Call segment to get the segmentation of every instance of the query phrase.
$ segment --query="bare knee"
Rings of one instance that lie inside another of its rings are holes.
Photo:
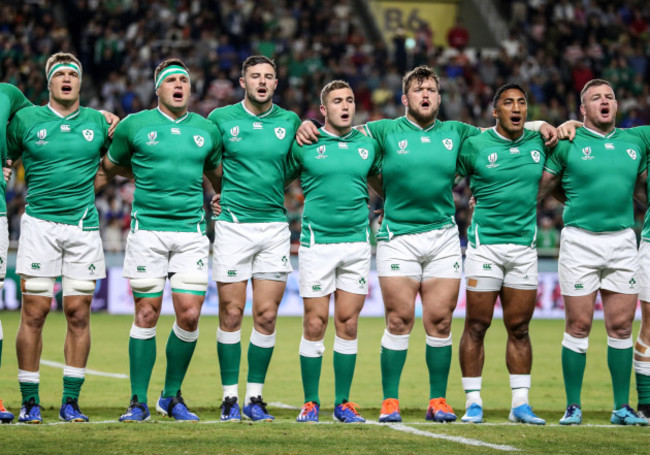
[[[347,318],[339,318],[336,323],[337,335],[344,338],[349,339],[357,339],[358,317],[349,317]]]
[[[257,312],[254,318],[256,325],[269,334],[274,332],[277,316],[277,310],[269,308],[262,311]]]
[[[137,309],[135,317],[135,326],[143,328],[151,328],[156,326],[158,319],[158,314],[156,310],[151,306],[147,305]]]
[[[469,319],[466,323],[466,331],[472,340],[483,342],[484,338],[487,331],[491,325],[491,322],[489,321],[478,319]]]
[[[326,329],[327,325],[327,321],[317,315],[305,315],[303,323],[303,328],[305,337],[311,340],[319,340],[323,339]]]
[[[510,324],[507,326],[508,336],[516,341],[523,341],[529,339],[529,322],[519,322],[521,323]]]
[[[402,335],[410,333],[414,322],[414,317],[411,315],[401,315],[396,313],[392,313],[388,315],[387,322],[387,328],[390,333],[397,335]]]
[[[200,307],[191,307],[185,309],[181,312],[177,314],[177,322],[179,326],[185,330],[192,331],[192,332],[197,330],[200,316]]]

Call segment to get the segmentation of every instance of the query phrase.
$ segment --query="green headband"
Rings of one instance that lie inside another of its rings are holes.
[[[82,72],[80,66],[73,62],[61,62],[63,63],[58,63],[53,66],[47,74],[47,81],[49,85],[51,79],[55,73],[57,71],[63,68],[70,68],[76,71],[79,76],[80,80],[82,76]]]
[[[186,69],[180,66],[176,65],[171,65],[159,73],[155,81],[155,89],[158,89],[161,84],[166,77],[176,74],[180,74],[185,75],[190,80],[190,75]]]

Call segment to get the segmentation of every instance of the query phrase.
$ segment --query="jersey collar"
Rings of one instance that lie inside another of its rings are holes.
[[[245,105],[244,100],[242,100],[241,103],[242,108],[250,115],[254,117],[261,118],[263,118],[269,115],[274,109],[276,104],[272,104],[270,109],[265,112],[259,115],[257,115],[250,111]]]
[[[496,126],[493,127],[489,129],[500,139],[504,141],[509,142],[514,144],[519,142],[524,138],[525,134],[525,129],[521,136],[515,140],[510,139],[504,136],[498,132]]]
[[[406,116],[402,117],[414,127],[419,130],[421,131],[428,132],[434,129],[438,124],[439,123],[437,119],[434,120],[434,123],[426,128],[423,128],[416,123],[411,120]]]
[[[609,138],[615,134],[618,128],[614,128],[611,132],[606,135],[604,134],[589,128],[583,125],[583,128],[590,133],[594,135],[598,136],[602,138]]]
[[[70,120],[76,117],[80,114],[80,108],[79,108],[75,111],[67,116],[62,115],[62,114],[57,111],[48,103],[46,106],[52,113],[58,117],[66,120]]]
[[[186,119],[189,115],[189,111],[188,111],[182,116],[176,119],[172,118],[172,117],[165,113],[158,107],[157,106],[157,111],[164,117],[170,121],[174,123],[179,123]]]
[[[320,128],[322,132],[332,137],[333,138],[343,140],[349,139],[354,133],[354,128],[351,129],[350,132],[343,136],[339,136],[334,133],[329,131],[324,126]]]

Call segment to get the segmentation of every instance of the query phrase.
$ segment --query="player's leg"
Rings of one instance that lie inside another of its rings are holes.
[[[275,328],[278,309],[284,293],[288,276],[292,269],[289,259],[290,251],[290,234],[287,223],[280,222],[260,223],[257,228],[259,235],[258,243],[260,249],[254,258],[252,265],[253,309],[253,325],[248,351],[248,371],[245,404],[243,411],[245,415],[253,420],[261,420],[268,421],[273,420],[273,416],[268,413],[263,398],[263,387],[275,344]]]
[[[642,315],[641,326],[634,349],[634,360],[633,362],[636,380],[636,385],[638,397],[638,412],[640,416],[650,419],[650,305],[650,242],[641,240],[638,257],[639,265],[638,281],[639,283],[639,297],[641,301],[641,311]]]
[[[341,261],[337,269],[334,318],[336,333],[334,344],[333,362],[335,379],[335,402],[334,419],[346,423],[354,423],[365,422],[358,412],[356,403],[350,402],[350,391],[354,374],[358,349],[358,325],[359,315],[363,307],[368,289],[367,285],[370,268],[370,246],[365,243],[344,243],[336,246]]]
[[[453,227],[444,229],[434,230],[423,234],[421,250],[426,252],[422,281],[420,292],[422,300],[423,320],[426,336],[426,360],[429,373],[430,390],[429,395],[429,404],[426,415],[427,420],[447,422],[456,421],[456,415],[446,401],[446,395],[449,372],[451,367],[452,347],[451,324],[453,312],[457,305],[461,274],[462,260],[457,227]]]

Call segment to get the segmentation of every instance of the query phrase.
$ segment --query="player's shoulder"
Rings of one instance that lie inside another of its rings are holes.
[[[237,117],[241,116],[245,112],[242,106],[242,101],[237,103],[233,104],[216,108],[208,114],[207,119],[212,122],[223,121]]]
[[[213,132],[217,131],[217,127],[214,123],[197,113],[189,112],[188,123],[190,123],[192,126],[207,130],[208,131]]]
[[[274,104],[271,113],[270,113],[272,117],[283,118],[289,119],[293,121],[301,121],[298,115],[293,111],[286,109]]]
[[[15,85],[8,83],[0,83],[0,94],[3,95],[13,98],[17,97],[20,98],[25,98],[24,94]]]
[[[25,123],[35,123],[42,120],[43,116],[48,113],[46,112],[47,106],[29,106],[16,112],[14,116],[14,121],[17,121]]]

